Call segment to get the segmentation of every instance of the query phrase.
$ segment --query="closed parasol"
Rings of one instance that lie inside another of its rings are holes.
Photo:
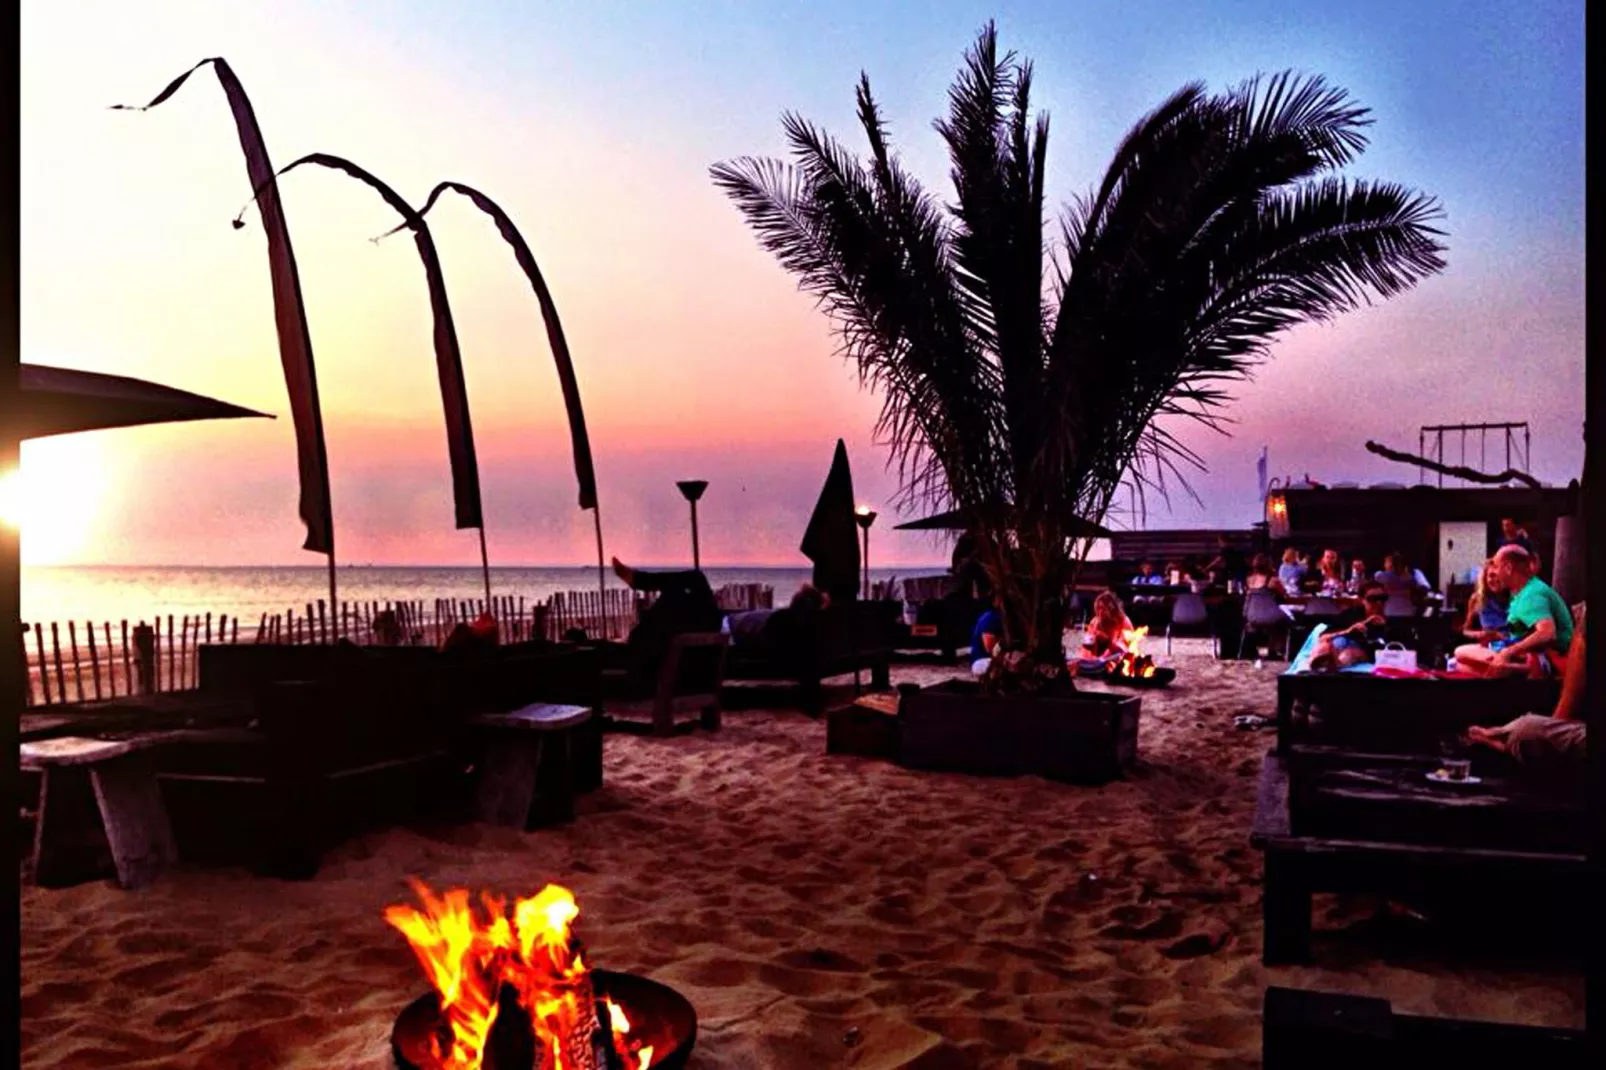
[[[32,364],[20,365],[19,438],[28,439],[101,429],[170,422],[271,416],[212,398],[134,378]]]

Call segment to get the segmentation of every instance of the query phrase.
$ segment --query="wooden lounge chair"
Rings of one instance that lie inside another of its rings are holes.
[[[1403,897],[1423,895],[1452,901],[1472,891],[1502,903],[1540,903],[1563,916],[1577,904],[1586,878],[1587,812],[1575,796],[1544,789],[1545,785],[1492,776],[1477,788],[1428,785],[1424,776],[1438,765],[1438,758],[1353,753],[1324,748],[1296,748],[1288,754],[1268,753],[1263,765],[1250,843],[1265,854],[1263,959],[1267,965],[1305,960],[1310,955],[1312,894],[1316,892],[1349,892]]]
[[[684,633],[673,638],[650,690],[632,686],[626,669],[604,670],[605,705],[608,712],[608,724],[613,727],[636,723],[636,717],[645,712],[649,716],[653,733],[664,737],[674,733],[677,715],[695,711],[702,728],[716,731],[721,725],[720,691],[724,678],[726,655],[730,645],[730,637],[720,633]]]
[[[1373,1070],[1420,1070],[1427,1067],[1452,1067],[1458,1070],[1514,1070],[1531,1067],[1549,1070],[1579,1070],[1599,1064],[1591,1057],[1588,1039],[1581,1030],[1423,1017],[1395,1013],[1387,1000],[1307,991],[1273,986],[1266,990],[1263,1017],[1263,1070],[1349,1070],[1358,1066]]]
[[[824,712],[822,682],[825,678],[869,669],[871,687],[884,690],[890,686],[890,663],[896,641],[897,619],[900,607],[896,601],[858,602],[829,606],[822,610],[800,613],[789,608],[773,611],[758,636],[748,643],[735,636],[726,665],[726,678],[759,681],[795,681],[800,687],[802,709],[816,716]]]

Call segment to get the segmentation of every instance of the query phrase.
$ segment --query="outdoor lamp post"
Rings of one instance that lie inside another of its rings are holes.
[[[700,555],[697,518],[697,503],[708,486],[707,481],[699,480],[677,481],[677,486],[682,494],[690,504],[692,541],[694,568],[700,570]]]
[[[869,543],[870,528],[878,514],[866,505],[860,505],[855,511],[855,521],[863,532],[863,597],[867,602],[870,597]]]

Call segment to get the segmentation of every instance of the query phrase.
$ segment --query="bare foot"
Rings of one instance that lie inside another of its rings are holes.
[[[623,582],[628,586],[633,587],[634,570],[620,561],[616,556],[611,559],[612,567],[616,575]]]

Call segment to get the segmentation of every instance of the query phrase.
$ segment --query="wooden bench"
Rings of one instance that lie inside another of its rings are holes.
[[[1272,986],[1266,990],[1263,1015],[1263,1070],[1350,1070],[1356,1066],[1374,1070],[1420,1070],[1430,1066],[1462,1070],[1515,1070],[1532,1067],[1548,1070],[1579,1070],[1600,1064],[1592,1060],[1586,1035],[1580,1030],[1395,1014],[1387,1000],[1307,991]]]
[[[527,829],[574,820],[575,766],[574,740],[578,729],[593,719],[593,711],[586,706],[535,704],[508,712],[476,715],[471,721],[481,736],[475,813],[482,822]]]
[[[1587,882],[1587,857],[1582,846],[1583,810],[1539,793],[1536,799],[1517,785],[1489,782],[1490,793],[1473,794],[1481,789],[1434,786],[1438,799],[1409,790],[1405,778],[1421,779],[1439,759],[1297,749],[1287,756],[1269,752],[1263,764],[1250,842],[1265,856],[1263,900],[1264,962],[1268,965],[1308,960],[1310,954],[1312,897],[1315,892],[1346,892],[1393,896],[1464,894],[1468,890],[1504,903],[1541,903],[1565,915]],[[1581,841],[1576,850],[1566,847],[1572,837]],[[1388,780],[1397,773],[1400,785],[1391,787]],[[1346,774],[1336,781],[1321,774]]]
[[[716,731],[721,725],[720,691],[723,684],[726,658],[731,637],[720,633],[685,633],[672,638],[649,695],[640,694],[631,688],[629,670],[617,669],[604,671],[604,691],[610,726],[618,727],[635,723],[634,715],[647,713],[654,735],[670,736],[675,731],[677,715],[696,711],[701,727]]]
[[[68,884],[97,871],[108,849],[120,887],[131,890],[147,885],[178,856],[172,829],[148,756],[149,744],[143,739],[109,741],[77,737],[63,737],[24,743],[20,746],[20,769],[40,774],[32,863],[34,882],[48,887]]]

